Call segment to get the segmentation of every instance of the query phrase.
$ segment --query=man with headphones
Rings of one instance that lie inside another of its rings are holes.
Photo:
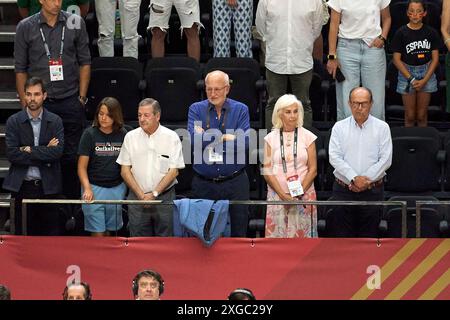
[[[85,282],[80,282],[78,283],[74,282],[67,285],[66,286],[63,292],[62,297],[63,295],[63,300],[92,300],[92,296],[89,284]]]
[[[151,270],[146,269],[140,272],[135,276],[132,282],[132,290],[135,300],[159,300],[164,291],[164,281],[162,277],[158,272]]]

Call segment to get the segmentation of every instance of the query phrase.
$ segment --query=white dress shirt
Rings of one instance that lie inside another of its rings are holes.
[[[256,27],[266,44],[266,68],[275,73],[282,74],[298,74],[306,72],[313,68],[313,60],[312,53],[314,41],[320,34],[322,28],[323,10],[322,0],[260,0],[258,4],[256,15]]]
[[[392,162],[392,142],[390,129],[387,123],[369,115],[369,117],[360,128],[352,116],[337,122],[333,126],[329,144],[329,160],[331,165],[335,168],[334,173],[335,177],[348,184],[357,176],[366,176],[373,182],[377,181],[384,177],[386,171],[390,166]]]
[[[151,135],[146,134],[140,127],[127,133],[124,139],[120,153],[116,162],[122,165],[131,166],[131,171],[134,178],[145,194],[153,190],[172,167],[180,169],[185,167],[183,158],[181,141],[177,134],[173,131],[159,124],[158,129]],[[176,179],[167,189],[177,183]]]

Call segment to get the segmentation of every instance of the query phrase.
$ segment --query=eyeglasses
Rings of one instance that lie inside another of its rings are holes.
[[[350,102],[351,106],[354,108],[362,107],[364,109],[369,107],[370,106],[370,102],[366,101],[364,102]]]
[[[207,86],[206,91],[208,94],[213,93],[219,92],[223,90],[227,87],[229,86],[226,86],[228,85],[224,86],[220,88],[214,88],[208,87]]]

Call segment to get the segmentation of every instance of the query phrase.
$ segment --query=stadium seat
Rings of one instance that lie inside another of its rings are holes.
[[[435,191],[440,191],[443,187],[442,175],[444,166],[445,156],[445,151],[441,150],[441,142],[439,132],[434,127],[414,127],[410,128],[400,127],[391,128],[393,147],[392,165],[387,172],[385,188],[388,191],[397,195],[403,193],[429,193]]]
[[[161,106],[162,112],[160,120],[162,124],[171,128],[187,128],[188,111],[191,104],[200,100],[199,82],[201,77],[200,65],[194,59],[187,57],[168,57],[166,58],[155,58],[148,61],[145,73],[146,87],[145,96],[158,100]]]
[[[444,208],[438,205],[423,205],[421,208],[421,224],[420,235],[421,237],[434,238],[445,236],[448,231],[448,222],[444,219],[446,219]],[[437,198],[430,196],[396,196],[389,198],[389,201],[407,201],[407,238],[416,238],[416,201],[438,201]],[[385,221],[386,228],[382,230],[382,236],[392,238],[400,238],[402,234],[402,216],[401,207],[386,207],[384,212],[382,221]]]
[[[98,104],[103,98],[109,96],[117,98],[121,104],[125,121],[136,121],[138,105],[142,97],[142,91],[145,87],[145,83],[142,79],[142,66],[136,59],[129,57],[100,57],[92,59],[91,72],[91,78],[88,90],[88,101],[86,107],[86,113],[88,120],[92,119]]]

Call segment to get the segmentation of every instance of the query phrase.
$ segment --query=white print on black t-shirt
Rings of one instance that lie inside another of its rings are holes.
[[[421,41],[415,41],[410,43],[406,45],[406,50],[407,54],[417,49],[428,49],[428,51],[431,47],[431,42],[430,42],[426,39],[425,39]]]
[[[122,144],[121,142],[119,143],[113,143],[107,142],[105,143],[96,143],[95,146],[95,152],[96,156],[118,156],[120,152]]]

